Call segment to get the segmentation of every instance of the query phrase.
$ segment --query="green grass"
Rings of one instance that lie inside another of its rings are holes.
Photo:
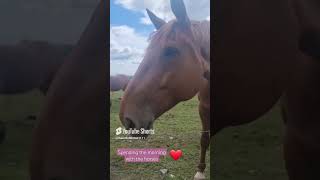
[[[155,135],[149,136],[147,140],[142,141],[132,140],[115,140],[115,129],[121,125],[118,117],[120,93],[114,93],[112,96],[111,118],[110,122],[111,128],[110,132],[111,140],[111,157],[110,161],[111,169],[111,179],[115,180],[119,179],[123,180],[130,179],[192,179],[196,171],[196,167],[199,159],[200,135],[201,125],[197,110],[197,98],[181,103],[158,119],[155,123]],[[283,127],[278,107],[275,108],[266,115],[258,120],[250,124],[226,129],[219,133],[214,139],[211,147],[212,153],[213,165],[212,179],[223,180],[286,180],[287,176],[284,168],[284,164],[282,156],[282,139]],[[23,95],[7,96],[0,96],[0,120],[6,123],[8,133],[6,139],[3,144],[0,144],[0,180],[23,180],[28,179],[28,161],[32,130],[34,122],[25,120],[25,117],[32,114],[38,114],[43,97],[37,90]],[[139,148],[148,147],[164,147],[170,149],[182,149],[183,153],[182,158],[177,161],[173,161],[169,156],[160,159],[160,163],[148,163],[143,164],[137,163],[124,163],[123,158],[116,155],[116,148],[135,147]],[[165,177],[160,175],[160,169],[168,169],[168,173]],[[209,152],[207,158],[207,165],[206,176],[209,177]],[[170,178],[168,174],[173,174],[175,178]]]
[[[34,115],[38,114],[43,96],[37,90],[32,92],[20,95],[0,96],[0,121],[5,122],[7,129],[7,135],[5,141],[0,146],[0,180],[23,180],[28,179],[28,161],[32,132],[34,121],[24,119],[29,115]]]
[[[214,161],[212,165],[214,166],[213,179],[224,180],[284,180],[288,179],[285,171],[282,153],[283,124],[281,119],[279,106],[275,106],[269,113],[252,123],[246,125],[228,128],[219,133],[214,139],[212,156]]]
[[[196,172],[199,159],[201,122],[198,113],[198,102],[196,97],[191,100],[181,103],[161,116],[154,124],[155,134],[150,136],[145,140],[123,140],[115,139],[115,129],[121,126],[122,127],[118,116],[119,110],[119,97],[123,94],[118,92],[111,95],[112,104],[110,117],[110,143],[110,153],[111,161],[110,159],[111,180],[125,180],[130,179],[135,180],[144,179],[148,180],[157,179],[192,179]],[[167,148],[168,150],[175,149],[182,149],[183,155],[179,160],[175,161],[168,155],[160,159],[160,163],[124,163],[123,157],[117,156],[116,153],[117,148]],[[209,161],[210,157],[208,151],[207,156],[207,168],[205,172],[208,178],[210,175],[210,166]],[[164,176],[160,174],[160,169],[168,169],[168,173]],[[175,177],[170,176],[171,174]]]

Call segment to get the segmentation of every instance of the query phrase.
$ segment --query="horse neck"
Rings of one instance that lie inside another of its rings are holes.
[[[79,41],[78,42],[76,48],[78,49],[75,51],[79,56],[94,57],[101,56],[106,49],[108,33],[107,32],[107,11],[110,8],[106,6],[109,4],[105,2],[107,1],[101,0],[98,6],[95,10],[93,15],[87,27],[81,36]]]
[[[91,84],[96,83],[96,85],[100,83],[106,82],[107,77],[106,68],[107,67],[105,61],[107,57],[106,51],[108,34],[106,30],[108,21],[107,16],[109,9],[109,3],[103,0],[100,1],[91,18],[87,26],[81,35],[79,40],[72,50],[70,54],[65,57],[63,64],[56,73],[55,77],[50,86],[50,90],[47,95],[49,107],[52,104],[68,101],[72,102],[75,99],[80,98],[84,99],[89,98],[90,94],[83,93],[83,91],[79,91],[74,94],[74,89],[83,87],[85,83]],[[74,86],[69,86],[71,81]],[[98,77],[93,80],[93,76]],[[59,93],[59,98],[55,95]]]
[[[192,29],[196,44],[199,48],[201,52],[200,52],[202,56],[205,61],[203,64],[204,64],[205,71],[209,71],[210,73],[210,25],[209,21],[192,21]],[[210,80],[206,81],[205,82],[199,90],[198,95],[199,100],[202,101],[206,101],[210,103]]]

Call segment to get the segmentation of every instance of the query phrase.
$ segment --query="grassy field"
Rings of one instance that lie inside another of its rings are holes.
[[[145,140],[116,140],[115,129],[121,126],[122,127],[118,116],[119,108],[119,98],[123,93],[113,93],[111,97],[112,103],[110,118],[110,143],[110,153],[111,161],[110,159],[111,180],[138,180],[143,179],[147,180],[172,179],[177,179],[186,180],[192,179],[196,172],[199,159],[200,137],[201,124],[197,109],[198,104],[196,98],[186,102],[181,103],[160,117],[154,124],[155,134],[150,136]],[[168,150],[175,149],[182,149],[183,156],[179,160],[175,161],[168,155],[160,159],[160,163],[125,163],[123,157],[118,156],[116,153],[116,148],[167,148]],[[209,156],[209,152],[207,158],[207,166],[206,175],[208,178],[210,173]],[[164,175],[161,174],[160,169],[166,169],[169,171]]]
[[[111,158],[110,162],[111,168],[111,180],[144,179],[192,179],[195,173],[199,155],[200,141],[199,143],[201,126],[197,110],[197,102],[196,98],[186,102],[181,103],[170,111],[161,116],[155,123],[155,134],[140,142],[136,140],[115,140],[115,129],[121,125],[118,117],[120,92],[112,95],[111,119],[110,123],[111,127],[110,133],[111,139]],[[286,180],[287,178],[282,157],[282,139],[283,127],[279,113],[279,108],[276,107],[265,116],[254,122],[247,125],[226,129],[221,132],[214,138],[214,142],[211,147],[212,152],[213,166],[212,179],[223,180]],[[26,116],[33,114],[38,114],[43,96],[41,96],[39,92],[35,91],[26,94],[14,96],[0,96],[0,120],[6,123],[8,133],[6,139],[3,144],[0,144],[0,180],[23,180],[28,179],[28,160],[31,137],[34,121],[26,120]],[[174,149],[180,149],[184,152],[182,158],[177,161],[173,161],[169,156],[160,159],[160,163],[147,163],[143,164],[135,163],[124,163],[123,158],[116,155],[116,149],[123,147],[135,147],[139,148],[148,147],[163,147],[169,150]],[[206,176],[209,177],[209,155],[208,153]],[[165,176],[161,175],[160,168],[169,170]]]
[[[29,115],[34,115],[38,114],[43,96],[38,91],[34,91],[26,94],[10,96],[0,96],[0,121],[5,122],[7,129],[7,135],[5,141],[0,146],[0,180],[24,180],[28,179],[28,161],[31,138],[34,121],[25,119]]]
[[[274,109],[258,120],[247,125],[229,128],[226,129],[221,132],[215,137],[213,145],[213,151],[212,155],[214,160],[213,164],[214,172],[212,173],[213,179],[222,180],[284,180],[288,179],[285,171],[282,153],[282,147],[283,127],[282,120],[280,116],[280,109],[278,105]]]

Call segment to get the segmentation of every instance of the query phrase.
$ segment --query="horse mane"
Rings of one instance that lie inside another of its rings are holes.
[[[206,54],[204,59],[208,62],[210,62],[210,22],[206,20],[204,21],[192,21],[192,31],[195,38],[197,44],[203,52],[200,53],[205,54]]]
[[[191,21],[191,28],[195,41],[196,44],[203,52],[200,53],[206,53],[207,55],[208,56],[204,59],[209,62],[210,62],[210,22],[206,20],[204,21]],[[153,32],[149,35],[148,41],[156,43],[166,44],[165,43],[170,36],[174,31],[173,31],[175,24],[176,26],[176,21],[174,20],[169,22],[158,30]],[[154,43],[150,43],[150,47]]]

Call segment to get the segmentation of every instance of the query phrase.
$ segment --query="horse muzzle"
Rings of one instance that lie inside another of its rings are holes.
[[[152,129],[153,125],[154,118],[148,119],[146,119],[142,121],[138,121],[130,118],[129,117],[125,117],[123,121],[123,125],[125,126],[126,130],[136,130],[140,133],[131,134],[129,134],[133,137],[148,137],[148,134],[141,134],[141,132],[145,132],[143,131],[148,130]]]

